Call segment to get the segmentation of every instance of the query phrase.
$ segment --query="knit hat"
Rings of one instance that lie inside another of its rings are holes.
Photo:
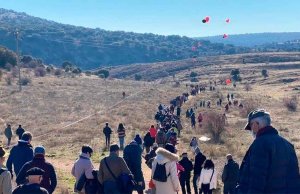
[[[114,144],[110,146],[110,152],[114,152],[119,150],[120,149],[118,145],[116,144]]]
[[[37,146],[34,150],[34,154],[43,154],[44,156],[45,152],[45,148],[42,146]]]

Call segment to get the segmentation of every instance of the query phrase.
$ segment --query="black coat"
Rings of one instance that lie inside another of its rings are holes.
[[[279,136],[277,130],[272,127],[266,127],[258,132],[256,138],[250,147],[245,156],[241,165],[239,180],[238,193],[276,193],[280,194],[287,193],[300,193],[300,179],[298,161],[293,145],[283,138]]]
[[[21,185],[16,188],[13,192],[12,194],[49,194],[47,190],[44,188],[40,187],[40,185],[36,184],[31,184],[29,185]]]
[[[155,140],[155,139],[151,137],[150,132],[147,132],[144,138],[144,146],[146,147],[150,147],[154,144]]]
[[[191,174],[191,172],[193,169],[193,165],[191,161],[186,157],[182,158],[179,162],[179,163],[184,169],[184,171],[180,173],[180,178],[189,178]]]
[[[226,165],[225,164],[224,169],[222,175],[222,180],[225,186],[226,185],[234,185],[236,186],[238,181],[239,169],[239,165],[234,160],[230,159]]]
[[[205,157],[200,151],[196,156],[195,158],[194,171],[194,175],[200,175],[202,169],[202,165],[203,165],[206,159],[206,155]]]

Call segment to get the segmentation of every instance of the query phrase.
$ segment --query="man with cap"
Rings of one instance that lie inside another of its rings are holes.
[[[27,180],[28,178],[28,183],[23,185],[19,185],[13,192],[12,194],[49,194],[47,190],[44,188],[40,186],[40,184],[43,178],[44,170],[43,170],[39,168],[35,167],[30,169],[26,172]]]
[[[182,194],[191,194],[190,182],[191,172],[193,169],[193,165],[191,161],[190,161],[186,152],[182,153],[182,158],[179,162],[179,163],[184,169],[184,171],[181,171],[179,175],[179,178],[182,191]],[[186,186],[186,190],[185,188]]]
[[[259,110],[255,110],[249,113],[248,118],[248,122],[245,128],[251,132],[255,139],[248,150],[241,165],[238,184],[238,193],[300,193],[300,179],[298,161],[293,145],[285,139],[279,135],[277,130],[271,126],[271,121],[270,114],[264,110],[260,109]]]
[[[105,194],[120,194],[120,192],[118,188],[117,182],[113,176],[118,177],[123,173],[127,174],[131,174],[131,173],[126,163],[122,157],[119,157],[119,153],[120,147],[116,144],[114,144],[110,146],[110,155],[101,160],[99,168],[98,178],[99,182],[103,185],[104,193]]]
[[[106,142],[106,147],[107,149],[110,145],[110,138],[112,131],[110,127],[109,126],[108,122],[106,122],[104,129],[103,127],[103,132],[105,136]]]
[[[22,136],[21,140],[19,140],[17,145],[16,145],[11,149],[10,154],[7,161],[6,166],[13,176],[13,167],[16,175],[18,175],[19,172],[25,163],[32,160],[34,156],[33,151],[31,144],[32,136],[30,132],[25,132]]]
[[[4,147],[0,147],[0,194],[11,194],[12,192],[11,175],[9,171],[4,167],[5,158],[6,154],[5,150],[2,148]]]
[[[57,185],[57,180],[55,171],[53,165],[48,162],[45,161],[45,148],[42,146],[37,146],[34,150],[34,156],[33,160],[26,163],[24,165],[20,171],[16,179],[16,182],[18,185],[27,183],[26,176],[26,172],[30,169],[34,167],[37,167],[43,170],[44,170],[43,179],[40,185],[47,190],[49,194],[53,193]]]
[[[91,160],[91,157],[93,153],[93,149],[88,145],[83,145],[81,150],[81,154],[80,154],[78,159],[75,162],[72,168],[72,174],[76,179],[75,185],[77,184],[79,180],[83,173],[85,174],[87,181],[90,181],[95,178],[94,177],[93,172],[94,168],[93,164]],[[75,192],[79,192],[81,191],[77,191],[75,188]]]
[[[196,194],[200,193],[198,191],[197,181],[200,176],[202,168],[203,165],[206,159],[206,156],[202,154],[199,147],[197,146],[195,149],[195,153],[196,157],[195,155],[194,170],[194,174],[193,181],[194,193]]]
[[[235,194],[235,189],[237,184],[239,172],[239,164],[234,161],[233,158],[231,154],[228,154],[226,158],[227,158],[227,162],[224,167],[224,169],[222,175],[222,181],[224,184],[224,188],[223,190],[224,194]]]

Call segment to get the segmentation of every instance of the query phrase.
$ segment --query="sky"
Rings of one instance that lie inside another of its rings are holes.
[[[117,30],[142,33],[151,33],[165,35],[178,35],[192,37],[200,37],[227,34],[238,34],[268,32],[300,32],[300,0],[0,0],[0,8],[11,9],[20,12],[24,12],[30,15],[66,24],[109,30]],[[201,23],[206,16],[210,16],[210,22],[206,24]],[[230,18],[230,23],[225,22],[226,18]]]

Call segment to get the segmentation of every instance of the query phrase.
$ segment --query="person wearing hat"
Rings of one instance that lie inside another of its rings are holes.
[[[30,132],[25,132],[22,136],[21,140],[19,140],[17,145],[13,146],[13,147],[10,152],[10,154],[7,160],[6,166],[7,168],[11,173],[13,176],[13,168],[15,173],[17,176],[19,172],[25,163],[32,160],[34,156],[33,150],[31,144],[32,136]]]
[[[120,192],[118,189],[117,182],[113,176],[114,175],[115,177],[119,177],[122,173],[130,175],[131,173],[125,161],[122,157],[119,157],[119,153],[120,149],[118,145],[113,143],[110,147],[110,155],[104,158],[100,161],[98,177],[98,181],[103,185],[104,193],[105,194],[120,194]]]
[[[43,178],[43,173],[44,175],[45,171],[39,168],[35,167],[33,167],[26,172],[26,176],[28,180],[28,183],[26,184],[20,185],[14,190],[12,194],[49,194],[47,190],[44,188],[40,186],[40,184]]]
[[[241,165],[238,184],[238,193],[300,193],[300,179],[298,161],[293,145],[285,139],[279,135],[277,130],[271,126],[271,118],[269,113],[262,109],[258,109],[249,113],[248,117],[248,121],[244,129],[250,131],[255,139],[247,151],[245,156]]]
[[[166,144],[165,148],[158,148],[156,152],[157,154],[152,164],[152,173],[153,183],[155,184],[156,188],[156,194],[175,194],[179,192],[180,188],[180,184],[177,172],[177,163],[179,159],[179,155],[176,155],[176,151],[175,147],[171,144],[167,143],[169,144]],[[165,171],[167,178],[166,182],[164,182],[158,181],[155,175],[157,174],[158,175],[162,173],[156,170],[157,165],[159,170],[161,165],[165,167]]]
[[[83,145],[81,150],[81,154],[80,154],[78,159],[75,162],[72,168],[71,174],[76,178],[75,186],[77,184],[79,180],[83,173],[85,174],[87,180],[90,179],[94,179],[94,177],[93,172],[94,168],[93,164],[91,160],[91,157],[93,153],[93,149],[88,145]],[[75,192],[79,192],[81,191],[77,191],[75,188]],[[83,188],[83,191],[80,192],[85,192]]]
[[[4,165],[6,154],[5,149],[4,151],[3,147],[0,147],[0,180],[0,194],[11,194],[12,192],[11,175],[9,171],[4,167]]]
[[[194,152],[195,152],[194,172],[193,181],[194,193],[196,194],[200,193],[199,192],[197,184],[197,181],[200,176],[202,169],[202,167],[206,159],[206,156],[202,154],[199,147],[198,146],[196,147]]]
[[[179,163],[184,169],[185,170],[181,172],[179,176],[180,183],[182,191],[182,194],[191,194],[190,182],[191,172],[193,169],[193,165],[191,161],[190,161],[186,152],[182,153],[182,158],[179,162]],[[186,186],[186,190],[185,188]]]
[[[104,129],[103,127],[103,132],[105,136],[106,142],[106,147],[107,149],[110,145],[110,138],[112,131],[110,127],[109,126],[108,122],[106,122]]]
[[[224,167],[224,169],[222,175],[222,181],[224,184],[223,193],[226,194],[234,194],[238,179],[239,169],[239,164],[233,160],[233,158],[231,154],[229,154],[225,157],[227,158],[227,162]]]
[[[34,156],[33,160],[26,163],[24,165],[17,176],[16,181],[17,185],[23,184],[27,183],[26,176],[26,172],[30,169],[34,167],[37,167],[43,170],[44,170],[43,178],[40,185],[44,188],[51,194],[53,193],[57,185],[57,179],[56,175],[55,170],[52,164],[51,164],[45,160],[45,148],[42,146],[37,146],[34,150]]]
[[[11,146],[10,145],[11,139],[13,134],[12,133],[11,125],[9,124],[8,124],[4,131],[4,133],[7,139],[7,147]]]

